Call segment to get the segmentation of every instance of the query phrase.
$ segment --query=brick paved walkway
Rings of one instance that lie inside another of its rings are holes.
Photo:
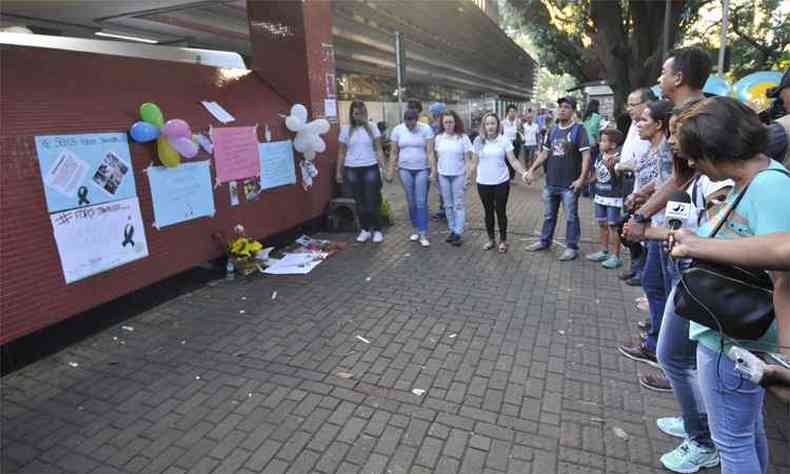
[[[656,430],[654,418],[677,413],[671,396],[642,390],[635,380],[639,371],[651,370],[619,355],[614,347],[635,334],[634,289],[621,285],[615,274],[588,262],[559,263],[555,253],[528,254],[523,250],[541,221],[539,193],[520,184],[511,193],[511,252],[504,256],[482,251],[484,236],[477,193],[469,192],[471,230],[462,248],[448,246],[433,223],[433,246],[427,250],[407,241],[401,193],[396,185],[386,186],[400,224],[389,230],[383,245],[355,245],[326,262],[305,278],[265,278],[212,284],[146,312],[126,322],[134,332],[115,327],[3,378],[2,429],[2,472],[250,473],[497,472],[532,473],[662,473],[657,457],[676,443]],[[790,426],[790,420],[770,418],[772,473],[790,473],[789,441],[776,428]],[[584,238],[591,239],[589,200],[583,200]]]

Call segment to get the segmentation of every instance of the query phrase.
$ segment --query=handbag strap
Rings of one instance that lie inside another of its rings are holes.
[[[776,171],[785,175],[790,179],[790,172],[784,169],[778,168],[765,168],[754,174],[754,175],[744,188],[738,195],[732,204],[727,209],[725,214],[717,223],[717,224],[708,238],[714,238],[720,229],[728,219],[730,215],[735,209],[745,195],[754,179],[761,173],[767,171]]]

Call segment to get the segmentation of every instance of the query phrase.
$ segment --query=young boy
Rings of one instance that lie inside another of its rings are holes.
[[[618,129],[608,128],[601,131],[600,142],[600,154],[595,163],[595,173],[593,178],[595,195],[594,199],[595,213],[595,218],[599,225],[602,250],[586,256],[587,260],[601,262],[603,267],[607,269],[615,269],[624,265],[620,253],[621,242],[617,229],[621,216],[621,211],[623,204],[623,185],[621,177],[617,175],[614,168],[619,160],[619,148],[624,140],[624,136]]]

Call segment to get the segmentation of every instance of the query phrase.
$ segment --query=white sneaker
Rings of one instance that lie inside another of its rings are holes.
[[[409,238],[410,241],[418,241],[420,237],[417,233],[414,233],[410,235]]]
[[[420,245],[423,247],[429,247],[430,245],[430,243],[427,237],[428,236],[420,236],[419,241]]]
[[[384,238],[382,233],[379,231],[374,231],[373,235],[372,240],[374,243],[380,243],[382,242]]]
[[[368,241],[371,237],[371,233],[366,230],[362,230],[359,234],[356,240],[361,243]]]

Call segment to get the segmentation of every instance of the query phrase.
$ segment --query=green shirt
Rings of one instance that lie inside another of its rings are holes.
[[[590,117],[583,121],[583,124],[592,143],[598,143],[600,136],[600,128],[601,116],[597,113],[592,113]]]

